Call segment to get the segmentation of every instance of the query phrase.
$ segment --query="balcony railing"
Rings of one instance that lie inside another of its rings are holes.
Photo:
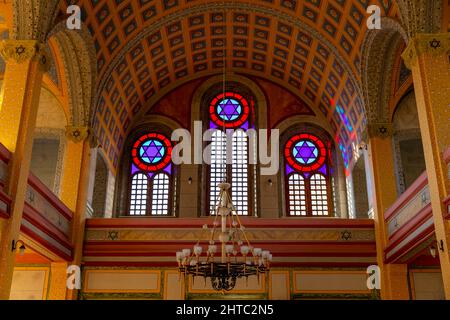
[[[72,246],[70,240],[70,234],[73,214],[56,195],[37,178],[31,172],[29,176],[22,222],[20,230],[35,241],[46,247],[59,256],[68,260],[72,257]],[[10,218],[11,199],[4,189],[7,179],[9,161],[11,157],[10,152],[0,144],[0,218]]]
[[[385,213],[385,219],[389,242],[388,246],[385,251],[386,262],[402,262],[402,257],[405,257],[408,252],[417,247],[432,236],[434,231],[434,227],[427,175],[424,171],[416,180],[395,202]]]

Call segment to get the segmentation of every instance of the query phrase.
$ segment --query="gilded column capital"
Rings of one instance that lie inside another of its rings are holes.
[[[78,143],[82,142],[91,136],[91,130],[89,127],[79,126],[66,126],[66,136],[69,140],[73,142]]]
[[[386,138],[391,137],[393,134],[393,127],[391,123],[372,123],[368,125],[367,130],[368,136],[371,138],[375,137]]]
[[[11,61],[20,64],[32,60],[38,61],[43,71],[47,71],[50,67],[49,58],[45,50],[45,46],[38,41],[34,40],[16,40],[9,39],[0,41],[0,54],[6,62]]]
[[[404,61],[406,66],[411,69],[418,59],[422,54],[430,54],[435,56],[447,53],[450,49],[450,33],[440,33],[436,34],[417,34],[414,38],[410,40],[408,46],[402,55]]]

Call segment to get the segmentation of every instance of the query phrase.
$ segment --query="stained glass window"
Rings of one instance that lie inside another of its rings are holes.
[[[131,152],[132,159],[131,170],[132,179],[131,183],[130,202],[129,215],[169,215],[169,211],[171,184],[170,178],[172,174],[171,155],[172,147],[171,142],[164,134],[153,132],[140,136],[134,143]]]
[[[211,158],[209,186],[209,204],[210,214],[214,213],[218,200],[219,193],[220,189],[216,186],[225,180],[226,174],[226,136],[224,132],[220,131],[215,131],[212,136],[211,149]]]
[[[287,206],[288,214],[292,216],[325,216],[329,215],[329,163],[325,143],[315,135],[307,133],[301,133],[292,136],[287,142],[284,149],[284,154],[286,162],[285,170],[287,182]]]
[[[250,214],[248,209],[249,203],[248,198],[249,194],[248,189],[248,153],[247,134],[242,130],[237,130],[233,135],[233,149],[232,174],[231,185],[233,186],[232,193],[232,200],[239,214],[246,215]]]
[[[221,128],[229,128],[233,129],[238,128],[244,125],[247,121],[249,117],[250,109],[249,103],[247,101],[243,96],[237,93],[230,92],[226,92],[217,95],[210,103],[209,112],[212,121],[216,127]]]
[[[222,182],[226,180],[231,183],[231,197],[239,215],[250,215],[250,200],[253,187],[251,187],[250,179],[254,179],[254,175],[250,173],[248,162],[249,157],[248,152],[248,139],[245,130],[249,128],[250,124],[249,118],[250,112],[250,104],[242,95],[234,92],[226,92],[219,94],[213,98],[209,106],[210,124],[210,128],[219,129],[212,135],[211,150],[211,164],[209,168],[209,213],[213,215],[217,203],[219,194],[218,183]],[[226,164],[226,152],[227,141],[225,132],[229,129],[235,130],[232,136],[232,164]]]
[[[141,173],[136,173],[132,178],[131,190],[130,203],[130,215],[145,215],[147,210],[148,185],[148,178],[145,174]]]
[[[307,214],[306,200],[305,183],[303,176],[297,173],[292,173],[288,178],[289,205],[289,209],[290,215],[299,216],[306,216]]]
[[[325,216],[328,215],[328,196],[326,178],[321,174],[317,173],[312,175],[310,179],[311,197],[311,207],[312,215],[321,215]]]
[[[152,215],[168,215],[169,211],[169,176],[165,173],[159,173],[153,177],[153,182],[152,205]]]

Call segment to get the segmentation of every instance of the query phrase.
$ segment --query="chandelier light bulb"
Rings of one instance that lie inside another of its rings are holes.
[[[262,252],[262,257],[263,259],[267,259],[267,258],[270,253],[269,251],[265,250],[263,251]]]
[[[233,252],[234,246],[232,245],[226,245],[225,248],[225,250],[227,254],[231,254]]]
[[[242,255],[246,256],[247,255],[249,251],[249,247],[247,246],[241,246],[241,251]]]
[[[215,245],[209,245],[208,250],[208,252],[212,254],[216,253],[217,249],[217,246]]]
[[[262,253],[262,249],[260,248],[254,248],[253,251],[253,255],[257,257],[259,257]]]
[[[183,249],[182,252],[184,256],[185,257],[189,257],[191,253],[191,250],[189,249]]]
[[[198,256],[199,255],[201,255],[202,251],[202,247],[198,245],[197,245],[195,246],[194,247],[194,254]]]
[[[179,251],[180,252],[176,252],[176,257],[177,261],[178,261],[180,262],[183,258],[183,252]]]

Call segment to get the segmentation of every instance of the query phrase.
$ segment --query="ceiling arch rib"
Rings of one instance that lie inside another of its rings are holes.
[[[336,140],[349,150],[351,141],[355,140],[365,124],[364,106],[359,85],[360,46],[365,32],[364,18],[366,1],[334,0],[282,1],[232,1],[224,3],[212,1],[135,1],[112,2],[108,1],[80,1],[88,13],[86,22],[95,40],[99,73],[96,104],[93,124],[104,145],[109,146],[107,151],[111,161],[116,163],[123,139],[129,129],[134,117],[147,107],[148,101],[169,86],[174,86],[188,77],[203,73],[217,73],[221,68],[221,50],[225,42],[227,49],[227,68],[238,72],[257,74],[283,85],[293,91],[310,105],[328,118],[335,133]],[[386,13],[394,11],[391,1],[380,1]],[[335,104],[341,105],[341,112],[335,111]],[[224,20],[223,11],[227,12]]]

